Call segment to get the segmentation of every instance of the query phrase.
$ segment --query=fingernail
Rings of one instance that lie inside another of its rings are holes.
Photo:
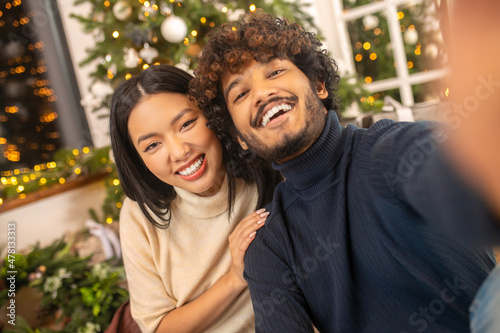
[[[256,222],[258,224],[263,224],[261,223],[265,222],[266,219],[264,218],[261,219]]]
[[[256,234],[256,231],[252,232],[249,236],[249,238],[253,238]]]
[[[258,210],[257,209],[256,214],[260,215],[258,214],[260,214],[264,212],[265,212],[265,208],[263,208]]]
[[[270,213],[271,212],[267,212],[259,214],[259,216],[265,218],[263,217],[267,217]]]

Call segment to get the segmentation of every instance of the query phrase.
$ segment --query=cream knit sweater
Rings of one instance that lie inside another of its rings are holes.
[[[239,222],[256,209],[257,197],[256,187],[247,185],[242,180],[238,180],[234,210],[230,220],[228,220],[227,209],[228,186],[226,178],[218,193],[210,197],[201,197],[181,189],[175,188],[178,195],[171,205],[172,215],[170,226],[166,229],[157,229],[145,218],[136,202],[126,198],[122,208],[120,218],[120,235],[124,262],[130,294],[132,316],[137,322],[143,332],[154,332],[162,319],[168,312],[193,300],[199,296],[229,270],[231,263],[231,256],[228,247],[228,237]],[[249,292],[247,288],[228,309],[210,328],[207,332],[254,332],[254,316]]]

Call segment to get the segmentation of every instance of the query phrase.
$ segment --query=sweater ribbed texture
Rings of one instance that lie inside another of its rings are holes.
[[[220,189],[214,196],[202,197],[176,187],[177,196],[171,206],[172,216],[170,226],[166,229],[157,229],[145,218],[136,202],[126,199],[120,214],[120,234],[124,262],[131,300],[131,313],[143,332],[154,332],[163,318],[169,311],[182,306],[198,297],[228,271],[232,262],[229,249],[228,238],[238,223],[245,217],[255,210],[257,202],[257,189],[238,179],[233,213],[229,220],[227,213],[228,184],[226,178]],[[241,332],[250,333],[255,331],[253,311],[249,292],[245,289],[225,312],[206,332]]]
[[[468,308],[475,293],[494,265],[492,252],[467,246],[458,235],[449,232],[475,222],[476,229],[486,225],[498,240],[500,231],[478,197],[458,180],[436,149],[418,153],[425,141],[434,142],[433,129],[435,125],[430,123],[398,123],[386,120],[377,123],[368,130],[341,126],[334,112],[329,112],[325,127],[320,137],[305,153],[287,163],[273,165],[287,179],[277,187],[272,204],[268,208],[271,212],[265,227],[258,232],[245,257],[245,272],[254,305],[257,332],[313,332],[311,322],[322,332],[468,332]],[[403,169],[407,160],[409,170]]]

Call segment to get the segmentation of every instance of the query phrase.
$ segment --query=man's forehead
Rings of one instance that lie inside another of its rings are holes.
[[[268,54],[259,58],[256,56],[246,62],[242,63],[238,66],[234,66],[225,71],[220,80],[223,86],[229,83],[229,79],[232,78],[243,75],[247,70],[254,66],[266,65],[270,63],[275,60],[286,60],[291,61],[287,56],[280,57],[272,54]]]

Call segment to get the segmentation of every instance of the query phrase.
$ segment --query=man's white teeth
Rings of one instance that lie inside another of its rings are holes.
[[[201,156],[197,161],[190,166],[183,170],[184,171],[179,171],[179,174],[185,176],[189,176],[195,172],[198,171],[202,164],[204,159],[204,156]]]
[[[264,127],[266,126],[274,115],[279,112],[282,111],[286,112],[291,110],[292,107],[290,105],[286,104],[282,104],[274,107],[266,113],[267,114],[263,117],[262,124],[261,126]]]

